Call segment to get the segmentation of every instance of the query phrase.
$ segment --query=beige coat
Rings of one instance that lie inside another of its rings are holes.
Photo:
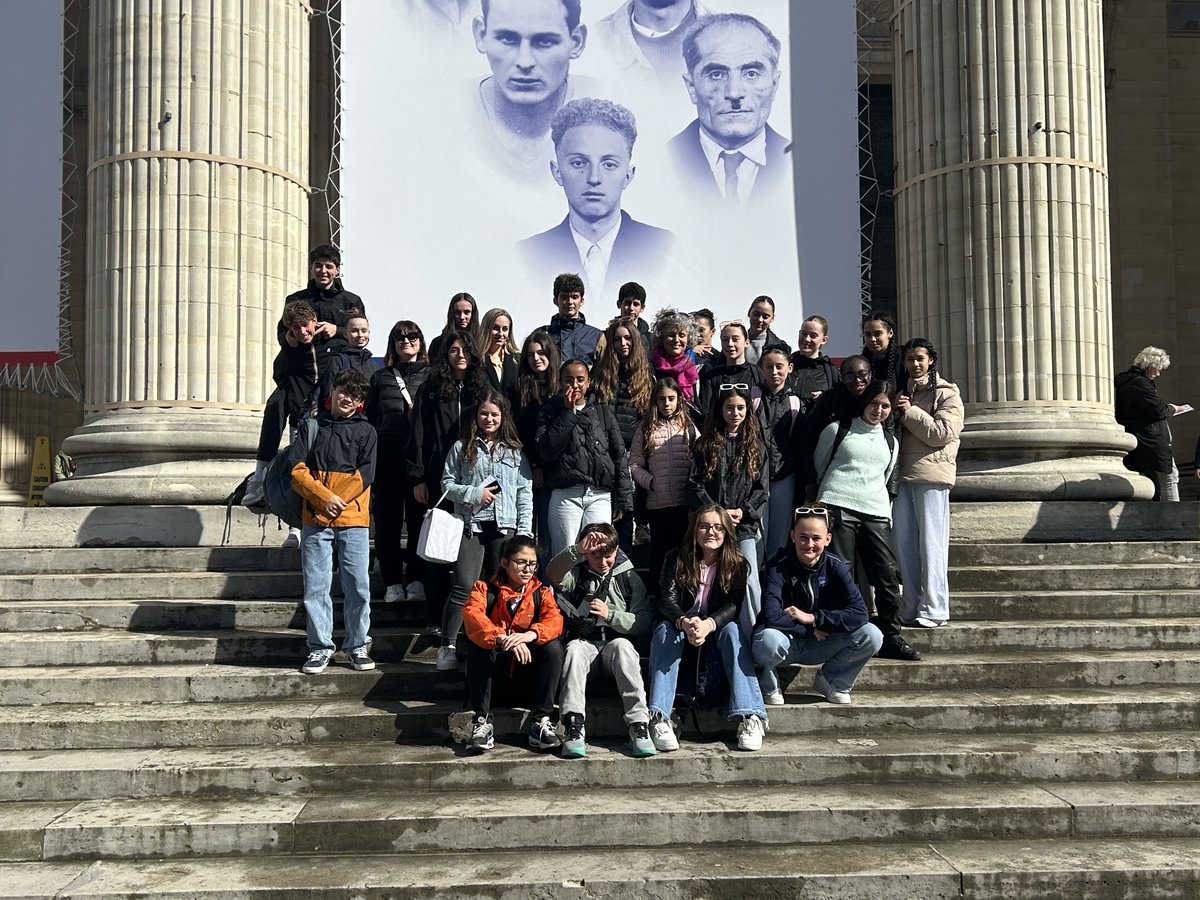
[[[956,458],[960,443],[959,437],[964,421],[964,410],[958,387],[934,374],[931,380],[922,385],[917,385],[911,393],[911,406],[900,419],[900,427],[896,430],[900,437],[899,478],[903,482],[954,486],[956,474]]]

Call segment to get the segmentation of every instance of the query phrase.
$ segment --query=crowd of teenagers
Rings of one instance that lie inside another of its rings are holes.
[[[304,523],[284,544],[301,547],[309,653],[301,671],[320,674],[334,655],[331,585],[335,547],[344,596],[344,653],[355,670],[374,668],[370,655],[369,525],[388,600],[423,603],[439,671],[465,666],[473,750],[492,747],[492,695],[532,710],[529,745],[583,756],[588,675],[611,676],[622,699],[632,752],[640,756],[678,748],[672,717],[680,701],[722,695],[742,750],[759,749],[768,724],[767,707],[784,703],[777,668],[795,663],[819,667],[811,688],[831,703],[848,704],[855,681],[871,656],[919,661],[900,628],[935,628],[948,621],[949,498],[964,413],[957,388],[938,374],[936,347],[919,336],[901,344],[891,315],[873,310],[863,321],[863,351],[835,364],[821,352],[829,337],[824,317],[804,319],[795,351],[773,330],[772,298],[754,298],[744,319],[718,322],[710,310],[661,309],[647,323],[645,290],[625,283],[616,297],[617,314],[602,331],[584,319],[584,282],[570,273],[554,279],[555,316],[517,344],[514,318],[503,309],[480,310],[467,292],[450,298],[445,328],[430,341],[412,320],[390,326],[380,368],[367,348],[371,333],[364,302],[342,287],[337,249],[325,245],[312,251],[310,285],[287,300],[280,325],[275,390],[265,407],[257,468],[244,502],[261,502],[262,475],[288,427],[316,416],[315,439],[291,441],[291,484],[304,501]],[[450,566],[427,563],[415,552],[422,518],[431,505],[452,511],[463,522],[458,561]],[[649,576],[645,582],[629,559],[640,544],[648,544]],[[649,685],[642,679],[642,654],[649,657]]]

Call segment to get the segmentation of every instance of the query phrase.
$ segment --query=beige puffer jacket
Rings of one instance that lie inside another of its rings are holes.
[[[897,432],[900,437],[899,470],[899,481],[954,486],[956,475],[956,458],[960,443],[960,435],[964,421],[964,410],[958,387],[934,374],[924,383],[916,383],[911,394],[911,407],[902,415]]]

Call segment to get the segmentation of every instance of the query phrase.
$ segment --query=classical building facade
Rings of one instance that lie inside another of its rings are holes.
[[[1175,358],[1159,389],[1175,402],[1200,400],[1200,364],[1185,351],[1200,325],[1200,262],[1190,246],[1200,231],[1200,29],[1187,16],[1192,4],[1153,0],[1034,0],[1016,7],[987,0],[860,0],[861,39],[883,195],[877,208],[872,281],[876,306],[897,306],[904,334],[926,333],[943,350],[945,370],[963,387],[969,414],[959,499],[1129,497],[1149,492],[1119,466],[1126,440],[1111,418],[1111,379],[1145,343],[1165,346]],[[0,390],[0,503],[24,503],[33,438],[44,433],[79,459],[81,476],[50,491],[53,503],[212,503],[227,494],[253,454],[280,301],[301,279],[307,247],[328,237],[326,182],[333,129],[330,29],[321,11],[297,0],[265,0],[227,12],[184,0],[157,5],[155,12],[106,1],[66,8],[80,35],[71,127],[86,157],[70,190],[84,215],[74,231],[72,313],[75,349],[85,391],[82,404],[26,392]],[[1176,427],[1176,457],[1186,470],[1200,424],[1194,415]],[[164,17],[176,17],[181,27],[161,29]]]

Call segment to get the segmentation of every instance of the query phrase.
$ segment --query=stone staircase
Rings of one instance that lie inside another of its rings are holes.
[[[618,705],[608,698],[589,719],[590,756],[579,762],[538,755],[521,746],[521,712],[498,713],[496,750],[471,758],[450,742],[446,722],[462,706],[461,674],[436,672],[414,608],[378,604],[373,608],[377,671],[359,674],[338,663],[316,678],[297,673],[304,649],[297,552],[260,548],[0,549],[0,897],[367,898],[467,897],[858,898],[1194,898],[1200,895],[1200,607],[1200,542],[1094,544],[957,544],[953,549],[954,622],[940,630],[905,632],[928,657],[920,664],[873,660],[848,707],[835,707],[806,692],[813,670],[796,670],[760,753],[737,753],[730,730],[723,741],[701,741],[685,726],[682,751],[639,761],[624,752]],[[711,714],[700,722],[711,735],[725,725]]]

